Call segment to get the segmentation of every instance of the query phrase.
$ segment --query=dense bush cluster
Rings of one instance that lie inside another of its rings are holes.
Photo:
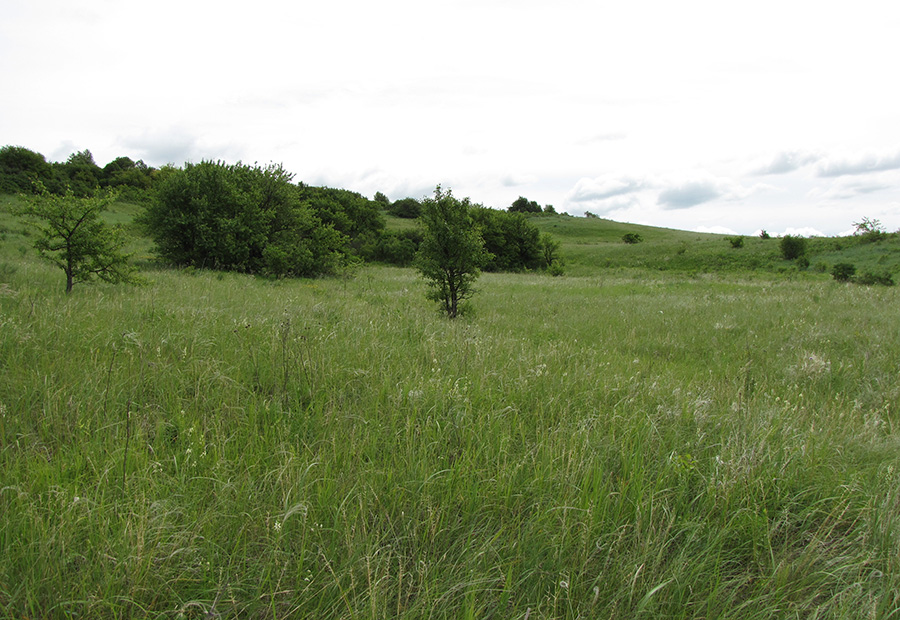
[[[102,168],[96,164],[90,150],[85,150],[71,154],[65,162],[48,162],[43,155],[20,146],[0,146],[0,193],[37,193],[44,191],[61,196],[70,191],[75,197],[85,197],[94,194],[97,188],[116,188],[120,199],[141,202],[149,200],[149,191],[156,180],[165,174],[144,164],[142,160],[134,161],[127,157],[118,157]],[[38,191],[36,183],[40,183],[42,189]]]
[[[198,164],[186,164],[184,169],[173,172],[157,188],[156,197],[141,219],[162,258],[175,265],[202,267],[283,276],[308,276],[332,272],[340,264],[348,237],[339,227],[353,229],[340,204],[324,203],[318,211],[304,201],[301,189],[291,183],[291,175],[278,166],[263,167],[205,161]],[[326,223],[319,215],[329,217]]]

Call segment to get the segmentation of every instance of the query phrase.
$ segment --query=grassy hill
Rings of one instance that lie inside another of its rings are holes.
[[[535,216],[530,219],[541,231],[553,235],[561,244],[561,251],[566,264],[566,274],[574,276],[587,276],[624,270],[668,271],[686,274],[712,273],[747,274],[805,274],[828,278],[834,264],[844,262],[855,264],[859,271],[888,272],[900,278],[900,235],[895,233],[876,243],[862,243],[855,237],[833,238],[812,238],[807,240],[807,267],[782,259],[778,238],[763,239],[753,236],[745,236],[742,248],[733,248],[727,235],[700,233],[617,222],[599,218],[578,218],[560,215]],[[388,228],[398,230],[415,226],[415,220],[387,216]],[[637,233],[643,240],[640,244],[625,244],[621,238],[627,233]]]

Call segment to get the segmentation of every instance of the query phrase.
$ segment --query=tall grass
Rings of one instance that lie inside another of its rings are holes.
[[[896,292],[833,283],[621,275],[583,278],[484,275],[472,314],[453,322],[439,318],[412,271],[367,267],[354,279],[271,282],[229,274],[156,272],[146,288],[83,286],[67,299],[49,267],[27,263],[0,277],[0,610],[4,617],[115,617],[520,618],[900,618],[900,472],[897,468],[900,349]]]

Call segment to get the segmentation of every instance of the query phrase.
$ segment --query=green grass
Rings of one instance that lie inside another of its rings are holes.
[[[599,270],[582,277],[485,274],[469,315],[449,322],[424,298],[425,285],[412,271],[368,266],[351,279],[277,281],[214,272],[150,271],[145,287],[79,286],[67,298],[58,271],[18,251],[18,233],[8,233],[0,255],[0,617],[202,618],[208,611],[234,618],[897,618],[900,614],[899,331],[897,289],[841,285],[826,278],[767,278],[637,269]]]
[[[622,269],[669,271],[687,274],[709,273],[756,274],[817,274],[825,279],[835,263],[846,262],[856,264],[860,272],[867,270],[900,274],[900,235],[892,234],[878,243],[862,243],[856,238],[814,238],[808,240],[809,268],[798,268],[795,263],[783,260],[777,238],[763,239],[746,235],[743,248],[732,248],[726,235],[699,233],[620,223],[602,219],[577,218],[565,216],[541,216],[530,219],[542,231],[554,235],[561,243],[561,250],[570,275],[587,276],[603,271]],[[645,241],[630,246],[622,241],[622,236],[629,232],[639,233]]]

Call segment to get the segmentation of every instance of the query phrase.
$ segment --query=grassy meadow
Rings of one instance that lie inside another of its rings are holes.
[[[60,271],[38,261],[15,219],[0,216],[0,618],[332,618],[877,619],[900,618],[900,295],[895,288],[839,284],[823,274],[695,273],[600,264],[616,259],[613,250],[568,235],[563,252],[584,245],[568,276],[484,274],[469,315],[448,322],[425,297],[425,285],[413,270],[368,265],[349,278],[269,281],[244,275],[146,268],[147,286],[78,285],[67,298]],[[615,248],[664,256],[697,234],[661,235],[658,243]]]

